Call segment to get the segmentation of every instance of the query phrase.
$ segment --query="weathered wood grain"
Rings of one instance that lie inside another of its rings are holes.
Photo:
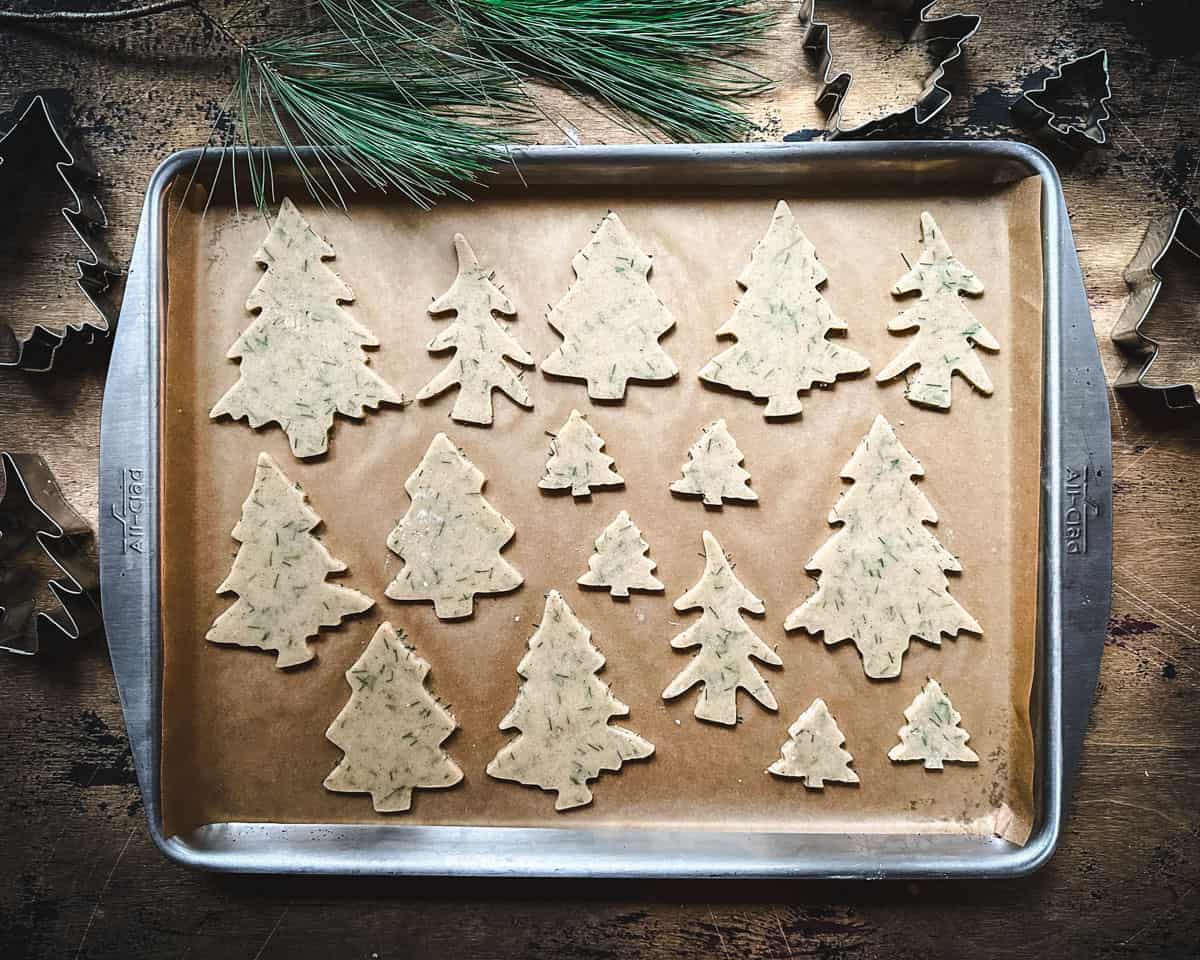
[[[1193,956],[1200,932],[1200,576],[1197,571],[1200,421],[1146,414],[1113,397],[1116,584],[1098,701],[1065,836],[1051,865],[1029,880],[977,884],[541,883],[346,881],[213,877],[185,872],[158,855],[146,833],[106,651],[96,644],[0,663],[0,871],[0,956],[265,958],[322,956],[393,957],[1028,957]],[[1009,137],[1008,105],[1029,76],[1043,66],[1107,45],[1113,70],[1112,149],[1061,166],[1107,373],[1113,377],[1122,364],[1106,337],[1125,300],[1121,273],[1150,218],[1195,199],[1200,189],[1200,46],[1182,19],[1186,0],[993,0],[975,5],[985,22],[951,81],[957,97],[934,128],[938,136]],[[128,258],[145,185],[158,160],[205,137],[230,78],[229,52],[188,12],[106,28],[0,29],[0,105],[33,86],[66,86],[79,104],[76,119],[101,171],[114,251]],[[35,378],[0,370],[0,446],[42,451],[83,513],[94,517],[102,357],[67,377]],[[783,2],[784,18],[758,61],[780,84],[752,106],[768,137],[820,126],[813,72],[800,50],[792,2]],[[627,141],[633,136],[570,98],[549,92],[541,140]],[[35,261],[22,282],[3,282],[15,299],[0,310],[40,311],[51,264]],[[291,20],[289,10],[268,2],[254,18],[256,31]],[[864,37],[846,54],[869,64],[889,45]],[[1195,303],[1169,320],[1198,343]],[[86,315],[88,305],[68,295],[54,308]],[[1169,372],[1196,368],[1186,355]]]

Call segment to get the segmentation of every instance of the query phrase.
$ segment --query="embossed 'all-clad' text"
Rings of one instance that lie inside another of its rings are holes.
[[[135,552],[141,554],[145,552],[146,539],[145,518],[145,470],[141,468],[125,468],[122,473],[122,499],[120,504],[111,504],[112,516],[123,526],[122,553]]]
[[[1064,470],[1064,543],[1066,555],[1084,555],[1087,551],[1088,502],[1087,498],[1088,482],[1088,468],[1075,469],[1067,465]]]

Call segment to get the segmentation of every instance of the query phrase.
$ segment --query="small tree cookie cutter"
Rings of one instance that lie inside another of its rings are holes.
[[[1159,352],[1159,343],[1141,333],[1142,324],[1152,312],[1165,280],[1158,265],[1176,248],[1191,256],[1195,263],[1195,269],[1200,270],[1200,218],[1190,209],[1184,208],[1174,214],[1151,223],[1140,247],[1126,269],[1124,279],[1132,292],[1111,334],[1113,342],[1130,357],[1114,383],[1115,389],[1132,391],[1148,399],[1158,399],[1170,410],[1200,410],[1200,397],[1197,383],[1157,385],[1145,382]]]
[[[800,0],[799,19],[806,25],[802,47],[817,60],[820,82],[816,103],[827,116],[827,135],[830,140],[845,137],[866,137],[905,124],[921,127],[937,115],[953,99],[950,90],[941,85],[948,66],[961,56],[965,44],[979,28],[983,18],[973,14],[953,14],[942,17],[930,17],[927,13],[937,0],[877,0],[876,6],[897,11],[911,24],[905,35],[907,42],[937,45],[934,67],[926,78],[922,92],[912,105],[850,128],[841,126],[841,107],[853,83],[853,74],[848,71],[833,73],[834,57],[828,22],[817,20],[816,0]],[[785,136],[784,140],[801,139],[800,133]]]
[[[93,190],[99,176],[69,132],[70,95],[60,90],[44,90],[22,96],[8,114],[0,114],[0,196],[7,187],[21,189],[37,165],[52,163],[74,202],[61,208],[61,215],[82,245],[87,257],[76,260],[77,285],[98,316],[94,321],[36,323],[27,337],[19,340],[0,314],[0,343],[10,358],[0,357],[0,367],[15,367],[28,372],[47,372],[52,368],[57,351],[70,337],[88,345],[110,334],[115,327],[120,306],[116,280],[124,274],[97,233],[107,227],[107,217]]]
[[[101,618],[97,598],[99,594],[99,572],[92,546],[92,530],[86,521],[68,504],[45,460],[37,454],[0,453],[0,481],[4,481],[0,500],[0,650],[25,655],[36,654],[47,629],[72,642],[100,628]],[[38,608],[41,572],[24,558],[31,552],[43,552],[61,572],[64,579],[50,578],[44,585],[58,602],[59,610],[52,612]]]
[[[1104,147],[1110,144],[1104,123],[1111,117],[1107,105],[1112,96],[1106,48],[1100,48],[1086,55],[1064,62],[1043,79],[1040,86],[1023,93],[1011,108],[1014,119],[1031,132],[1047,134],[1067,146],[1082,152],[1094,147]],[[1088,108],[1087,120],[1082,125],[1068,122],[1051,107],[1042,102],[1042,97],[1053,96],[1058,87],[1070,87],[1078,83],[1083,87]]]

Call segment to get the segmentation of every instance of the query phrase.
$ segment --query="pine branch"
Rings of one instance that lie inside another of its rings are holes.
[[[160,0],[142,6],[95,11],[87,10],[81,11],[69,10],[27,11],[0,10],[0,22],[52,23],[107,22],[121,21],[155,15],[194,5],[195,0]]]

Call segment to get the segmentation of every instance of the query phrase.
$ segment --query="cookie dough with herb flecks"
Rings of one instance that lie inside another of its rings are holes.
[[[577,580],[578,584],[591,587],[608,587],[612,597],[628,597],[631,590],[660,591],[665,587],[653,574],[657,564],[648,555],[649,547],[640,530],[623,509],[595,541],[595,551],[589,559],[589,570]]]
[[[738,501],[758,501],[758,494],[747,485],[751,474],[741,466],[744,456],[729,431],[724,419],[718,419],[702,428],[699,438],[688,451],[689,461],[682,466],[682,478],[670,484],[670,491],[687,496],[700,496],[706,505],[720,507],[725,500]]]
[[[928,677],[926,685],[904,712],[908,723],[899,730],[900,742],[889,751],[888,757],[894,762],[923,761],[925,768],[942,770],[945,762],[977,763],[980,757],[967,745],[969,734],[959,726],[962,719],[937,680]]]
[[[578,410],[572,410],[568,420],[552,438],[544,474],[538,485],[540,489],[555,490],[570,489],[575,498],[589,496],[593,487],[620,486],[625,480],[612,468],[613,458],[603,452],[605,442]]]
[[[859,782],[859,776],[849,766],[853,759],[850,753],[843,748],[845,738],[823,699],[817,697],[788,730],[789,738],[781,747],[781,756],[768,769],[769,773],[782,777],[802,779],[806,789],[823,789],[826,781],[831,781],[854,784]]]

